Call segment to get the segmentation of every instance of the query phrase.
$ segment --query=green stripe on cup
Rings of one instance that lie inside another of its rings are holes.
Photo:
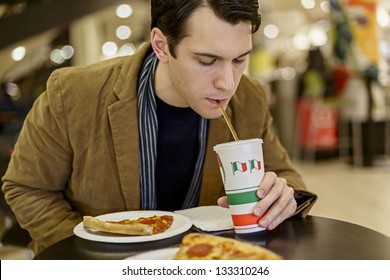
[[[257,193],[257,189],[252,191],[246,192],[237,193],[231,194],[227,194],[228,204],[230,205],[234,205],[245,204],[259,201],[259,199],[256,194]]]

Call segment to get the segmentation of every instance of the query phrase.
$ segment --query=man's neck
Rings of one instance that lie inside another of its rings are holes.
[[[167,64],[158,62],[156,67],[155,76],[154,87],[155,93],[161,100],[170,105],[176,107],[188,107],[178,93],[172,83],[170,77]]]

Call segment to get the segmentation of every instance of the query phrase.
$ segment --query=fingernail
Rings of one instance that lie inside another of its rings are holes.
[[[267,218],[263,219],[262,219],[259,224],[261,225],[259,226],[266,228],[267,227],[269,222]]]
[[[253,212],[255,216],[260,216],[262,211],[262,209],[258,207],[255,207],[253,211]]]
[[[264,194],[265,194],[264,190],[260,189],[258,192],[259,197],[262,198],[263,198]]]

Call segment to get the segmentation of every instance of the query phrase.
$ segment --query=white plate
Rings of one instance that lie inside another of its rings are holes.
[[[142,236],[129,236],[106,233],[84,228],[83,223],[79,223],[74,229],[73,231],[75,235],[84,239],[101,242],[122,243],[132,243],[139,242],[152,241],[159,240],[175,236],[188,230],[193,225],[190,219],[182,215],[176,213],[163,211],[157,211],[148,210],[144,211],[129,211],[113,213],[101,215],[96,217],[97,218],[104,221],[118,221],[126,219],[136,219],[142,217],[150,217],[156,215],[171,215],[175,218],[170,228],[164,232],[152,235]]]
[[[170,247],[172,248],[167,248],[150,251],[145,252],[134,255],[130,257],[126,258],[126,260],[172,260],[175,255],[178,251],[180,247]]]

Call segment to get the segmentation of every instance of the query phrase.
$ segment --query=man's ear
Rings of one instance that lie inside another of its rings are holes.
[[[154,51],[156,55],[161,62],[168,62],[169,56],[168,44],[166,36],[163,33],[160,29],[155,27],[151,31],[151,44]]]

